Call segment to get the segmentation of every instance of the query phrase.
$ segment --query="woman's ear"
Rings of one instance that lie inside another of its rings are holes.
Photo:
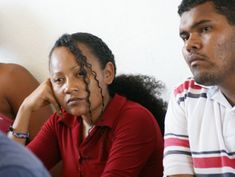
[[[113,82],[115,75],[114,66],[112,62],[108,62],[105,67],[103,71],[104,73],[104,82],[109,85]]]

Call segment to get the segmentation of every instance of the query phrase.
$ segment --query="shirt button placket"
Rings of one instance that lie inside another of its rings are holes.
[[[81,156],[79,151],[78,155],[77,166],[80,176],[81,177],[82,176],[81,173]]]

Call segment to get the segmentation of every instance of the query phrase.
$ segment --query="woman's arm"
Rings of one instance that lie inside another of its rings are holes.
[[[41,108],[49,105],[50,103],[58,110],[60,109],[58,104],[57,103],[52,90],[50,80],[48,79],[45,81],[35,90],[27,97],[24,100],[19,109],[16,117],[12,127],[13,127],[14,131],[23,133],[28,132],[29,128],[29,125],[31,121],[30,119],[35,119],[38,117],[33,117],[33,113]],[[25,139],[21,139],[16,137],[11,134],[13,133],[9,133],[9,137],[14,140],[22,144],[25,144]]]
[[[8,108],[6,112],[2,113],[5,114],[13,119],[15,119],[17,113],[23,101],[33,90],[37,88],[39,84],[37,80],[33,77],[31,73],[23,67],[19,65],[15,64],[2,64],[1,69],[2,69],[1,74],[1,78],[5,77],[4,81],[4,85],[3,89],[4,95],[9,108]],[[26,126],[29,127],[30,137],[30,139],[33,139],[41,127],[42,125],[48,118],[52,113],[50,106],[46,106],[44,107],[39,109],[34,112],[30,115],[33,118],[29,120],[29,125]]]

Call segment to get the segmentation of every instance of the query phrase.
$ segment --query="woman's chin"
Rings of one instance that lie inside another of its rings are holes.
[[[68,112],[73,115],[78,117],[82,115],[87,114],[87,110],[86,109],[76,108],[72,108],[68,109]]]

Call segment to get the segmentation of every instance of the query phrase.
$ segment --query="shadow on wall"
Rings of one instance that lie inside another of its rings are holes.
[[[48,55],[49,51],[52,46],[49,41],[51,41],[50,36],[47,30],[47,26],[40,18],[36,16],[35,12],[27,8],[27,6],[23,7],[18,7],[2,6],[0,9],[0,62],[11,62],[20,64],[24,66],[40,81],[44,80],[48,75],[47,71],[48,65]]]

